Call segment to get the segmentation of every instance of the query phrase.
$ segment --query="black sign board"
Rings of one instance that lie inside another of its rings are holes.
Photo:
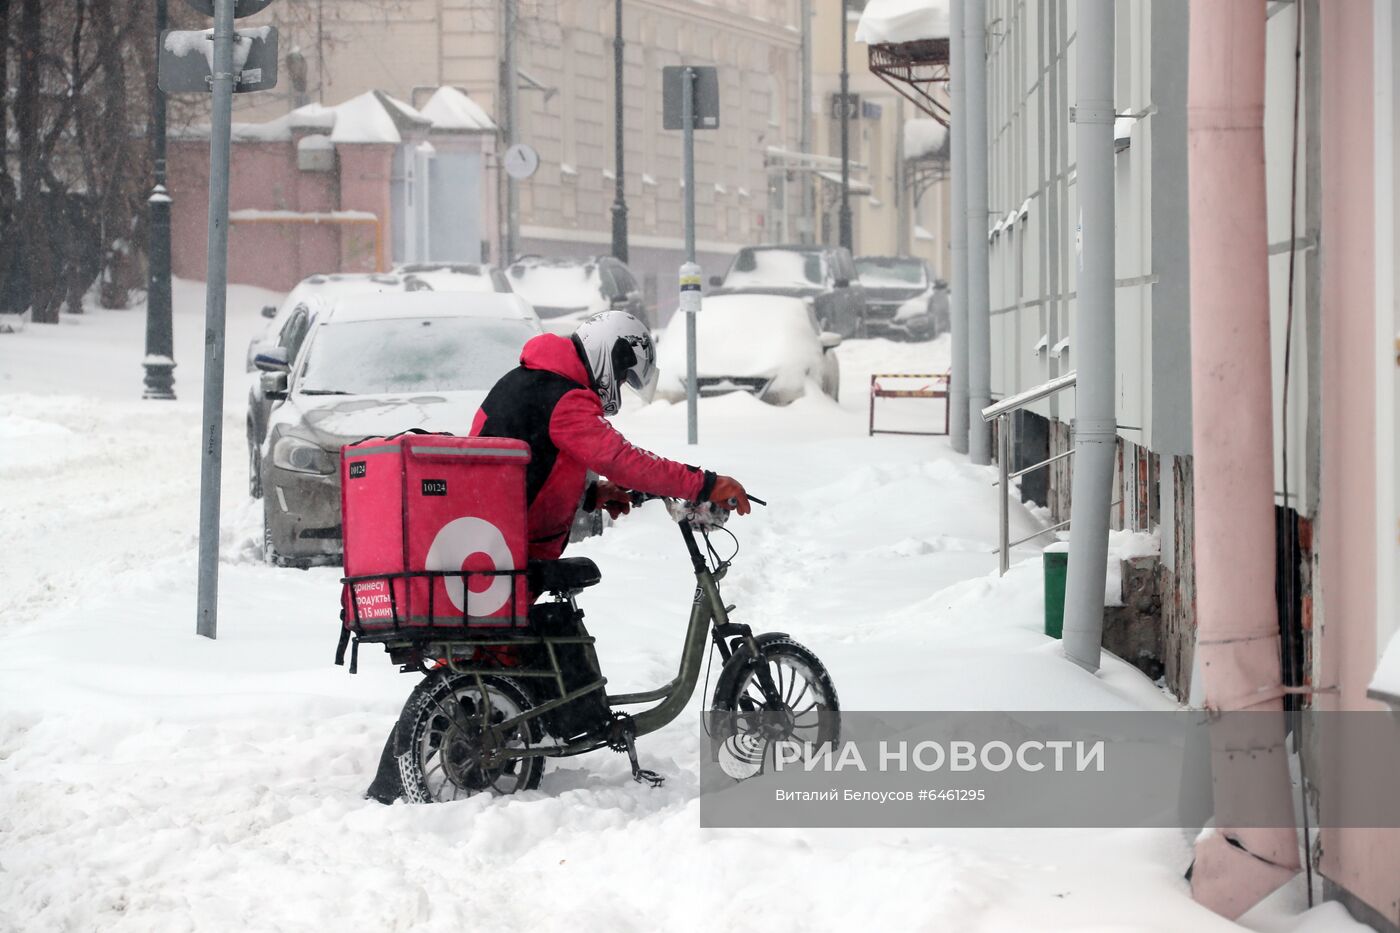
[[[212,30],[170,30],[162,34],[159,52],[158,83],[161,90],[167,93],[210,92],[212,84],[212,65],[213,51]],[[233,59],[235,79],[234,93],[243,93],[271,89],[277,85],[278,35],[276,27],[258,27],[235,32]]]
[[[684,128],[682,119],[684,74],[687,67],[694,73],[694,98],[692,114],[692,125],[694,129],[716,129],[720,126],[719,107],[719,90],[717,68],[708,66],[667,66],[663,68],[663,128],[667,130],[679,130]]]

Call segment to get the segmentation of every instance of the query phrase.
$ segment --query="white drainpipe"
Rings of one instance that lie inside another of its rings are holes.
[[[1113,99],[1114,0],[1079,0],[1077,38],[1077,99],[1075,111],[1080,239],[1077,318],[1073,335],[1078,375],[1075,404],[1070,553],[1068,564],[1063,638],[1067,657],[1090,671],[1098,670],[1100,663],[1112,480],[1116,445],[1115,382],[1115,275]]]
[[[957,452],[968,453],[969,410],[968,399],[968,291],[966,189],[966,102],[964,72],[966,59],[962,40],[964,9],[964,0],[951,0],[950,39],[950,61],[952,104],[951,151],[951,225],[952,229],[951,312],[951,376],[948,420],[951,447]]]
[[[988,123],[986,57],[986,0],[965,0],[963,13],[966,134],[965,138],[966,220],[968,395],[968,448],[972,463],[985,466],[991,462],[990,424],[982,420],[980,412],[990,404],[990,318],[988,234]]]

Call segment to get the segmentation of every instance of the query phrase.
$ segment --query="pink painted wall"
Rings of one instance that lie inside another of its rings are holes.
[[[366,228],[349,233],[333,226],[234,223],[229,230],[229,282],[256,285],[285,292],[304,277],[318,272],[373,271],[373,239]],[[311,212],[351,208],[371,210],[388,221],[388,171],[382,173],[383,192],[377,199],[368,196],[358,170],[352,192],[354,203],[347,204],[341,187],[347,150],[382,150],[387,163],[392,146],[342,146],[340,180],[335,172],[304,172],[297,169],[295,141],[234,142],[231,151],[230,210],[253,209]],[[207,274],[208,170],[209,146],[207,140],[172,140],[169,146],[169,182],[174,202],[172,217],[172,259],[175,275],[203,281]],[[356,155],[350,160],[357,165],[364,157]]]
[[[1377,664],[1376,636],[1374,386],[1374,250],[1372,12],[1370,3],[1319,3],[1322,31],[1322,445],[1321,507],[1317,529],[1321,593],[1321,637],[1317,649],[1317,684],[1340,687],[1340,694],[1318,694],[1317,708],[1354,710],[1384,708],[1364,696]],[[1400,924],[1400,830],[1352,830],[1323,830],[1320,869],[1326,877],[1348,889],[1394,923]],[[1344,762],[1325,762],[1323,766],[1344,768]]]
[[[337,147],[339,162],[340,208],[346,210],[369,211],[383,220],[384,254],[386,263],[392,265],[391,224],[391,181],[394,146],[379,144],[342,144]],[[340,271],[374,271],[374,240],[367,226],[344,230],[340,243]]]

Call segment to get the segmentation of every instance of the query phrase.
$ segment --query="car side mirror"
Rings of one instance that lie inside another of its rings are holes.
[[[258,349],[253,361],[255,368],[265,373],[286,373],[290,367],[286,348],[278,346],[266,346]]]
[[[722,276],[715,275],[711,275],[708,280],[710,286],[715,287],[721,287],[723,280]]]
[[[850,280],[845,278],[841,278],[837,277],[834,282],[834,287],[840,289],[848,288],[850,285]]]
[[[271,319],[275,317],[277,313],[277,307],[273,305],[265,305],[261,310],[261,316],[267,319]]]
[[[820,343],[824,351],[828,351],[837,348],[842,344],[843,340],[842,336],[838,333],[827,331],[822,331],[819,336]]]
[[[265,398],[272,401],[278,401],[286,399],[288,392],[288,373],[284,371],[264,372],[260,378],[262,392]]]

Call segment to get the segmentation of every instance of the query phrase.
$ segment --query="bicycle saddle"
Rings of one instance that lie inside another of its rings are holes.
[[[602,573],[591,559],[583,557],[570,557],[551,561],[530,560],[527,567],[527,580],[531,591],[535,593],[547,592],[562,593],[576,592],[600,582]]]

